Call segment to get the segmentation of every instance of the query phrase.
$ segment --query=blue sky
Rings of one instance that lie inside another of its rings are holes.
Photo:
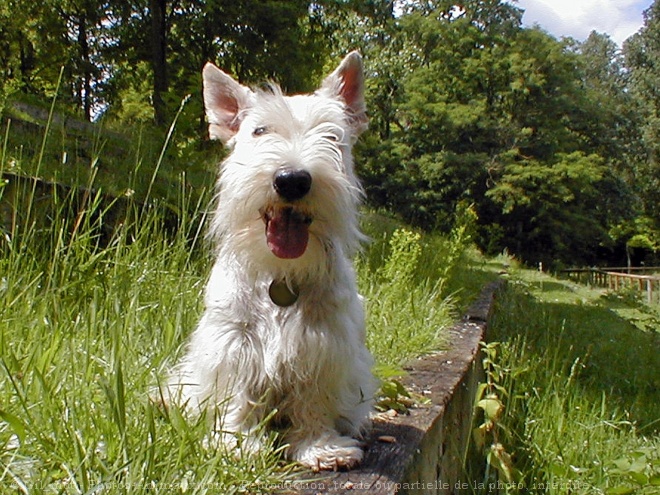
[[[652,4],[654,0],[519,0],[516,4],[525,11],[522,23],[526,26],[537,24],[543,29],[558,38],[568,36],[581,40],[586,39],[592,30],[607,34],[619,45],[643,26],[643,19],[642,12]]]

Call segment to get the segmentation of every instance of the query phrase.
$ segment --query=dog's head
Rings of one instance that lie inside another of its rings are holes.
[[[203,71],[205,108],[211,137],[223,141],[232,152],[223,163],[219,181],[219,202],[212,229],[223,244],[230,243],[250,256],[272,264],[297,260],[306,264],[320,262],[319,258],[330,249],[342,249],[349,257],[360,241],[357,220],[357,210],[362,193],[354,173],[351,149],[356,138],[367,126],[364,96],[364,84],[361,56],[353,51],[344,59],[336,70],[326,77],[317,91],[306,95],[284,96],[278,87],[255,91],[241,85],[212,64],[207,64]]]

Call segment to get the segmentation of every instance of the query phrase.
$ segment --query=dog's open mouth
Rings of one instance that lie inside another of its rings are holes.
[[[262,211],[262,217],[266,227],[266,239],[269,248],[275,256],[284,259],[294,259],[303,255],[307,247],[309,236],[309,226],[313,220],[310,217],[298,211],[291,207],[278,207]]]

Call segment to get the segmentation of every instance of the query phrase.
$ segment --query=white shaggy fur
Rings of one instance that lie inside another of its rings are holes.
[[[284,96],[276,86],[267,91],[251,91],[209,63],[204,69],[204,98],[211,137],[223,140],[232,151],[221,167],[216,210],[210,228],[218,253],[205,293],[206,310],[190,340],[185,356],[172,372],[168,385],[168,398],[194,411],[211,407],[216,418],[212,438],[231,444],[236,441],[255,449],[260,448],[259,425],[268,417],[282,427],[287,456],[313,469],[353,468],[364,455],[356,439],[367,425],[375,387],[371,371],[372,359],[365,345],[364,313],[351,260],[359,246],[358,207],[363,193],[354,174],[351,150],[354,141],[366,125],[361,57],[355,52],[349,54],[313,95]],[[275,185],[274,178],[281,170],[306,171],[311,178],[311,187],[302,197],[284,198]],[[291,306],[279,306],[269,297],[269,286],[278,280],[299,298]],[[285,239],[303,237],[309,235],[303,254],[300,240],[293,252]],[[273,238],[267,238],[269,221],[294,227],[278,231],[273,223]]]

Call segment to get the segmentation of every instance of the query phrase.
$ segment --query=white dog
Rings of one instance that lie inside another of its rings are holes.
[[[365,345],[364,313],[351,261],[359,246],[358,207],[363,193],[354,173],[351,149],[356,138],[367,126],[363,90],[364,82],[360,54],[351,52],[313,95],[284,96],[276,86],[266,91],[251,91],[210,63],[203,69],[204,99],[211,138],[223,140],[232,151],[221,167],[216,208],[210,229],[217,247],[216,260],[206,289],[204,314],[168,384],[169,399],[196,411],[209,407],[215,414],[214,439],[259,449],[259,429],[265,418],[282,427],[287,456],[313,469],[351,468],[361,461],[363,453],[356,439],[368,424],[375,384],[371,372],[372,358]]]

